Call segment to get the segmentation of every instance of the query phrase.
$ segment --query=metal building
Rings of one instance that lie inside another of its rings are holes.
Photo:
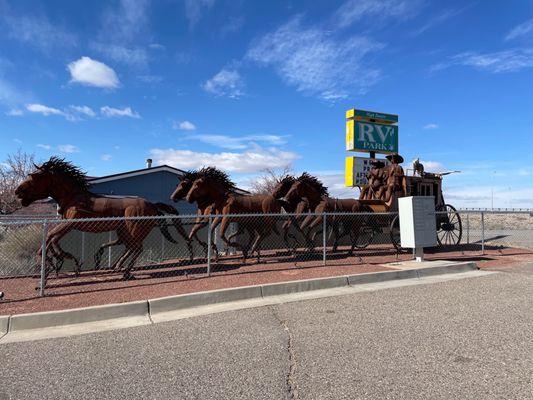
[[[148,159],[146,168],[89,179],[89,190],[94,193],[103,195],[134,196],[142,197],[151,202],[159,202],[172,205],[178,209],[179,213],[183,215],[196,213],[197,208],[196,204],[192,204],[182,201],[175,203],[170,200],[170,196],[184,175],[184,171],[167,165],[152,167],[150,159]],[[249,194],[245,190],[238,189],[237,193],[242,194]]]

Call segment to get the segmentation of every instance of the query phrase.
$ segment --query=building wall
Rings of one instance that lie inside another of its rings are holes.
[[[136,196],[144,198],[151,202],[159,202],[169,204],[177,208],[180,214],[195,214],[197,209],[196,204],[190,204],[184,201],[180,201],[179,203],[175,203],[170,200],[170,196],[179,182],[179,178],[177,175],[167,171],[158,171],[152,173],[129,177],[122,178],[106,182],[91,184],[90,189],[93,193],[108,195]]]

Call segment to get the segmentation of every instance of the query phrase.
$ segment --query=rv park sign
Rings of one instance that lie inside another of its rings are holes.
[[[388,114],[370,111],[351,109],[346,112],[346,151],[352,151],[387,154],[398,152],[398,115]]]

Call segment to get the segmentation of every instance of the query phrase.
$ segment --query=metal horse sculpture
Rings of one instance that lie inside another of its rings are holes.
[[[194,226],[192,228],[189,234],[189,238],[192,242],[194,238],[204,249],[207,256],[208,244],[198,238],[198,231],[207,225],[208,221],[204,215],[208,215],[212,213],[213,209],[213,203],[210,199],[202,198],[197,200],[197,215]],[[179,202],[180,200],[184,200],[191,188],[195,180],[200,176],[200,172],[196,170],[189,170],[191,171],[186,171],[173,193],[171,194],[170,199],[175,202]]]
[[[300,225],[303,220],[299,216],[309,211],[309,201],[305,198],[291,197],[290,201],[285,198],[288,192],[296,181],[295,177],[291,175],[286,175],[279,180],[272,193],[272,196],[280,202],[282,207],[287,213],[296,214],[296,216],[292,216],[282,225],[283,239],[287,246],[288,247],[293,247],[293,253],[295,250],[294,246],[290,246],[288,240],[289,237],[296,240],[295,247],[297,243],[296,237],[288,232],[293,225],[297,231],[305,237],[305,233],[300,229]]]
[[[257,195],[247,196],[234,194],[235,186],[224,172],[214,167],[204,168],[204,174],[196,179],[186,198],[190,203],[199,199],[208,199],[212,201],[214,213],[218,215],[212,223],[212,233],[220,223],[220,237],[228,247],[234,247],[242,250],[244,260],[247,256],[249,244],[244,246],[231,240],[247,230],[253,238],[253,243],[249,253],[253,254],[257,249],[258,261],[260,257],[259,246],[262,240],[272,232],[278,234],[275,217],[266,217],[262,219],[245,219],[229,215],[233,214],[262,213],[281,213],[281,204],[272,195]],[[228,237],[226,235],[230,222],[238,222],[238,230]]]
[[[304,172],[295,182],[284,198],[288,201],[293,201],[296,199],[308,198],[310,209],[316,214],[321,214],[326,212],[337,213],[355,213],[374,212],[369,206],[357,200],[349,198],[345,199],[332,198],[328,196],[327,188],[316,178]],[[352,254],[357,242],[357,238],[361,227],[364,221],[356,219],[352,216],[346,217],[336,214],[330,217],[330,221],[331,233],[334,237],[333,251],[337,250],[339,240],[346,235],[350,235],[351,245],[349,254]],[[322,232],[323,220],[322,215],[308,215],[299,227],[307,232],[306,239],[313,247],[314,240],[317,235]]]
[[[36,170],[27,177],[17,188],[15,193],[21,202],[22,206],[28,206],[34,201],[51,197],[59,204],[58,212],[65,221],[60,223],[49,231],[46,240],[46,252],[52,254],[60,259],[72,259],[76,265],[76,272],[80,273],[81,265],[73,255],[60,248],[59,242],[67,233],[73,230],[95,233],[111,231],[115,230],[118,236],[116,240],[102,245],[97,255],[107,247],[121,244],[125,246],[124,252],[113,265],[113,269],[124,269],[124,279],[132,279],[131,270],[143,249],[143,241],[154,227],[158,226],[166,239],[173,243],[177,243],[169,233],[164,220],[148,219],[142,220],[129,218],[135,217],[158,216],[169,214],[178,215],[177,211],[173,207],[160,203],[152,203],[142,198],[125,197],[121,198],[104,196],[91,193],[88,188],[86,176],[80,169],[60,158],[54,157],[40,166],[35,166]],[[187,242],[191,258],[193,257],[191,244],[178,218],[173,218],[173,224],[178,232]],[[69,219],[97,218],[98,217],[121,217],[121,219],[96,223],[89,221],[68,222]],[[47,264],[51,260],[47,256]]]

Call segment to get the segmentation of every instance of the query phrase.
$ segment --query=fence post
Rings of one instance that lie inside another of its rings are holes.
[[[323,266],[326,266],[327,252],[327,232],[326,234],[327,228],[327,223],[326,218],[327,220],[327,215],[324,211],[323,216],[323,262]]]
[[[212,248],[211,244],[212,238],[211,230],[212,224],[212,217],[213,216],[209,215],[208,220],[207,245],[208,243],[207,256],[207,276],[211,276],[211,254]]]
[[[111,269],[111,262],[112,250],[110,245],[108,248],[108,270]],[[112,238],[112,231],[109,231],[108,237],[108,241],[111,242]]]
[[[470,228],[469,217],[469,213],[466,214],[467,220],[466,219],[467,227],[467,244],[470,244]]]
[[[482,244],[482,249],[481,254],[484,255],[485,247],[485,233],[484,216],[484,212],[481,212],[481,227],[482,241],[481,246]]]
[[[43,227],[41,247],[41,266],[40,283],[40,287],[39,294],[42,298],[45,294],[46,278],[46,241],[48,230],[48,223],[46,219],[43,223]]]
[[[82,265],[84,264],[85,260],[85,233],[83,230],[81,233],[81,254],[80,261]]]

